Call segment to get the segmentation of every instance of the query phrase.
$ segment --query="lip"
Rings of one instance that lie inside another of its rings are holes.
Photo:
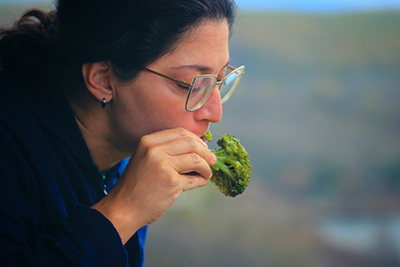
[[[203,134],[199,136],[199,137],[203,139],[203,137],[207,134],[208,130],[207,128],[207,130],[203,132]]]

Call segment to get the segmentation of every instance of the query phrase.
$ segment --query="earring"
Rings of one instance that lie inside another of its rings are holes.
[[[104,109],[106,104],[106,100],[104,97],[101,103],[103,109]]]

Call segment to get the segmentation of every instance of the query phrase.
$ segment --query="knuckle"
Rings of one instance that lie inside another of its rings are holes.
[[[188,134],[187,135],[187,130],[182,127],[178,127],[177,129],[176,127],[176,131],[178,135],[183,136],[187,136]]]
[[[201,158],[198,154],[194,153],[191,153],[191,155],[193,163],[197,163],[196,164],[201,162]]]
[[[195,150],[197,146],[196,142],[197,143],[194,139],[190,137],[187,137],[185,138],[189,146],[192,150]]]
[[[152,159],[159,160],[162,158],[162,153],[161,149],[158,145],[152,144],[148,144],[146,148],[147,148],[146,155],[148,157]]]
[[[140,139],[140,145],[147,148],[148,147],[152,144],[152,137],[148,135],[144,135],[146,136],[142,136]]]
[[[192,188],[195,182],[195,181],[192,177],[188,176],[187,177],[186,179],[188,180],[186,182],[190,189],[191,188]]]
[[[165,183],[167,187],[171,187],[174,188],[180,186],[180,180],[177,175],[172,175],[168,178],[170,179],[167,179]]]
[[[170,167],[170,165],[168,161],[165,160],[161,160],[157,162],[157,166],[156,164],[158,170],[162,173],[169,173]]]

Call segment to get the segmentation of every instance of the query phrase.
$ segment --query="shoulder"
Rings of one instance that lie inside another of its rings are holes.
[[[0,72],[0,159],[0,179],[3,185],[9,190],[20,196],[25,195],[30,196],[29,201],[38,199],[31,196],[39,196],[36,178],[37,175],[47,169],[46,164],[43,160],[43,153],[40,152],[40,146],[45,143],[42,132],[33,113],[29,107],[22,89],[23,85],[11,76]]]
[[[11,75],[5,72],[0,72],[0,121],[1,125],[0,127],[3,135],[8,133],[17,139],[23,136],[25,139],[35,135],[39,128],[37,124],[38,120],[36,115],[40,113],[41,106],[35,107],[34,103],[37,102],[36,97],[28,92],[23,84]]]
[[[34,108],[33,102],[34,103],[36,99],[35,95],[32,93],[33,89],[29,88],[29,86],[23,83],[14,76],[8,72],[0,71],[0,100],[2,104],[0,106],[3,111],[19,109],[23,108],[22,109],[26,111],[30,109]],[[15,108],[13,109],[13,105]]]
[[[19,158],[19,162],[26,161],[31,163],[32,168],[36,168],[40,162],[46,162],[50,156],[54,154],[50,140],[55,138],[51,136],[60,134],[62,130],[58,124],[52,112],[48,110],[38,96],[30,92],[28,87],[6,72],[0,72],[0,144],[6,154],[4,156],[10,159],[14,156]],[[14,160],[13,164],[18,164]]]

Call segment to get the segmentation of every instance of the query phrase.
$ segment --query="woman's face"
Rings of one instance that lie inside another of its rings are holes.
[[[198,110],[191,112],[186,111],[185,106],[188,91],[177,83],[144,70],[134,81],[115,83],[112,102],[111,118],[114,135],[118,140],[119,145],[131,149],[136,146],[141,136],[154,132],[170,128],[181,127],[185,128],[202,137],[206,133],[210,122],[218,122],[222,116],[222,109],[219,92],[215,89],[205,104]],[[147,68],[182,81],[190,83],[195,75],[206,74],[213,74],[220,79],[224,77],[229,59],[228,41],[229,37],[229,28],[226,20],[206,21],[184,36],[173,51],[165,55]]]

